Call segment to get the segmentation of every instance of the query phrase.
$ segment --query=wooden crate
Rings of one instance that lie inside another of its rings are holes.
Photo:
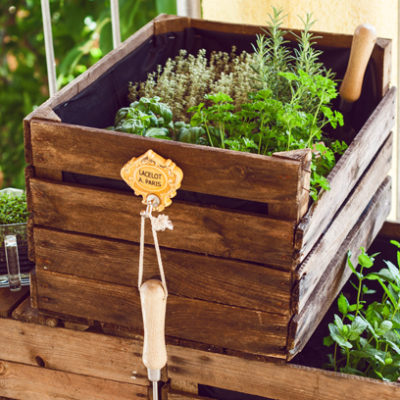
[[[142,327],[137,281],[140,200],[121,185],[119,171],[127,161],[151,148],[164,157],[172,159],[185,172],[180,196],[167,211],[176,229],[159,235],[169,288],[166,329],[169,341],[177,339],[186,346],[210,345],[218,351],[248,353],[278,358],[291,358],[301,350],[348,276],[343,264],[347,250],[369,245],[382,225],[390,209],[390,180],[387,176],[391,160],[395,89],[389,89],[390,41],[378,39],[368,71],[373,106],[362,96],[356,114],[361,115],[368,111],[356,137],[329,176],[331,189],[308,209],[309,152],[282,153],[269,157],[141,137],[99,128],[112,123],[113,112],[126,101],[127,82],[135,79],[119,69],[138,58],[144,66],[135,73],[143,78],[153,59],[159,62],[184,45],[192,52],[205,45],[227,50],[233,44],[246,49],[261,28],[176,17],[161,16],[147,25],[84,74],[45,103],[25,119],[28,202],[32,217],[30,221],[30,249],[37,266],[36,275],[32,277],[32,303],[43,312],[95,320],[140,332]],[[332,58],[348,57],[352,37],[322,33],[319,43]],[[145,251],[145,278],[158,273],[152,248]],[[91,101],[99,120],[89,121],[90,110],[82,106],[82,99]],[[187,194],[197,193],[198,202],[188,201]],[[237,209],[230,208],[232,200],[243,205]],[[102,97],[96,92],[100,88],[110,94]]]
[[[104,334],[93,325],[87,329],[73,330],[62,327],[69,324],[67,320],[44,319],[36,310],[29,307],[29,298],[21,303],[25,293],[12,305],[4,288],[0,293],[0,308],[10,307],[9,312],[0,318],[0,341],[6,345],[0,347],[0,375],[2,379],[0,395],[11,399],[32,400],[52,400],[57,399],[80,400],[128,400],[153,399],[145,368],[141,361],[142,341],[140,337],[127,338]],[[167,349],[169,361],[162,373],[160,400],[213,400],[198,394],[207,386],[243,393],[242,399],[252,395],[278,400],[333,400],[344,398],[351,400],[390,400],[398,397],[400,385],[307,367],[248,355],[242,357],[168,344]],[[225,393],[223,398],[233,398]]]

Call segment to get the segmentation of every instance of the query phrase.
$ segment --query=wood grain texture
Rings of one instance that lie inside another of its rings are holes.
[[[6,319],[0,319],[0,335],[1,343],[8,343],[0,348],[0,359],[34,366],[38,365],[38,359],[42,360],[46,368],[117,381],[144,385],[148,384],[146,370],[141,361],[142,343],[89,332],[80,332],[62,328],[53,328],[32,323],[28,323]],[[137,371],[134,382],[131,377],[133,370]]]
[[[255,354],[260,354],[280,358],[284,358],[287,334],[288,317],[197,300],[169,295],[167,304],[166,335],[169,336]],[[142,333],[142,320],[139,295],[137,289],[125,286],[79,278],[38,269],[37,274],[37,302],[40,310],[82,317],[124,326]]]
[[[172,345],[168,345],[167,350],[169,355],[168,374],[172,384],[176,380],[185,380],[194,384],[202,384],[282,400],[336,400],[342,398],[353,400],[392,400],[396,397],[400,388],[399,384],[364,378],[290,364],[265,361],[259,361]],[[133,339],[125,339],[86,332],[75,332],[59,328],[53,328],[4,319],[0,322],[0,338],[13,346],[13,352],[4,346],[0,350],[0,359],[26,365],[32,367],[36,365],[35,356],[46,351],[52,359],[42,357],[48,367],[40,369],[41,373],[52,372],[51,369],[68,372],[67,369],[74,365],[79,369],[75,372],[94,377],[93,370],[100,371],[105,368],[101,375],[108,374],[111,370],[123,371],[128,366],[134,366],[140,355],[134,355],[136,349],[141,349],[142,341]],[[121,378],[112,373],[104,382],[120,381],[124,383],[124,373]],[[80,372],[82,363],[91,367],[85,373]],[[61,377],[64,384],[69,376],[64,373]],[[86,355],[89,351],[93,355],[86,361]],[[115,354],[116,352],[122,357],[119,361]],[[55,383],[60,376],[53,375]],[[144,367],[139,370],[145,375]],[[54,354],[58,354],[58,363]],[[105,357],[111,357],[107,363]],[[109,346],[104,346],[105,340]],[[12,395],[4,393],[7,397]],[[25,385],[31,384],[25,381]]]
[[[347,236],[331,261],[324,270],[318,283],[314,285],[314,289],[299,313],[294,316],[290,324],[288,346],[289,354],[288,359],[291,359],[303,349],[323,318],[332,303],[351,274],[351,270],[347,266],[347,253],[350,249],[352,253],[351,261],[357,265],[357,259],[359,252],[361,246],[368,248],[378,233],[390,211],[391,195],[391,191],[390,178],[387,178],[380,187],[368,206]]]
[[[169,292],[175,295],[264,311],[287,315],[290,309],[291,272],[281,271],[254,264],[179,251],[163,249],[162,256]],[[44,268],[51,271],[92,279],[137,287],[139,250],[138,244],[69,233],[37,227],[34,230],[34,238],[37,268]],[[146,247],[144,254],[144,280],[159,275],[156,255],[153,247]]]
[[[341,206],[346,198],[374,157],[376,152],[385,141],[394,125],[395,105],[395,99],[396,89],[392,88],[379,104],[328,176],[331,188],[329,191],[323,192],[318,201],[312,205],[298,226],[296,233],[296,245],[300,252],[300,261],[304,260],[310,251],[327,227],[335,214]]]
[[[373,52],[371,56],[372,60],[374,61],[374,65],[376,69],[377,87],[378,88],[380,97],[382,97],[386,94],[389,89],[391,85],[392,65],[392,41],[389,39],[378,38]]]
[[[27,228],[28,250],[28,259],[33,262],[34,259],[34,253],[33,234],[32,199],[30,188],[30,179],[34,177],[35,174],[34,167],[28,165],[25,169],[25,181],[27,204],[27,209],[29,213],[27,224]]]
[[[297,161],[229,150],[144,137],[121,132],[42,121],[32,121],[31,128],[33,164],[40,167],[121,180],[120,171],[123,165],[133,157],[139,156],[151,149],[165,158],[170,158],[183,170],[184,176],[181,189],[195,192],[262,202],[296,201],[299,170],[301,163]]]
[[[299,149],[290,151],[273,153],[273,155],[285,159],[293,159],[301,161],[301,167],[299,170],[297,193],[297,198],[295,203],[289,202],[272,203],[268,205],[268,214],[271,216],[278,217],[283,219],[292,220],[299,222],[306,212],[307,212],[310,198],[309,194],[310,190],[311,164],[312,154],[310,149]]]
[[[290,364],[248,360],[237,357],[184,348],[168,347],[169,354],[168,375],[172,383],[173,379],[184,379],[202,384],[278,400],[336,400],[340,399],[357,400],[391,400],[397,397],[400,389],[400,385],[395,383],[386,383],[378,380],[365,378]]]
[[[296,278],[299,282],[299,288],[298,293],[299,299],[295,307],[300,313],[304,306],[317,285],[322,276],[327,273],[332,256],[336,253],[350,231],[386,177],[391,167],[392,151],[392,135],[390,135],[372,163],[364,174],[346,202],[338,212],[330,226],[301,265],[296,273]]]
[[[293,251],[294,222],[286,221],[260,216],[199,206],[191,203],[184,203],[176,201],[168,209],[168,214],[174,225],[174,231],[160,232],[159,237],[160,246],[170,248],[187,250],[193,252],[268,264],[290,270],[294,264]],[[139,198],[132,194],[100,189],[93,189],[75,185],[53,183],[31,178],[30,183],[35,224],[53,228],[131,241],[139,241],[140,212],[144,209]],[[152,243],[152,237],[148,230],[145,236],[145,243]]]
[[[35,367],[7,361],[0,361],[0,377],[1,381],[0,390],[0,395],[9,396],[16,399],[31,400],[111,400],[142,400],[148,398],[148,391],[147,387],[127,383],[84,376],[66,372],[51,370],[45,368]]]
[[[5,318],[11,315],[11,312],[27,297],[29,293],[29,289],[27,287],[23,287],[20,291],[15,292],[11,292],[8,288],[0,288],[0,317]]]

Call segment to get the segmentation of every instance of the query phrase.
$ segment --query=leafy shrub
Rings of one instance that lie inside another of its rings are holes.
[[[334,346],[333,353],[329,355],[329,367],[337,371],[382,379],[386,381],[397,381],[400,375],[400,251],[397,251],[397,267],[391,261],[385,261],[386,267],[377,272],[370,272],[374,264],[374,257],[378,254],[368,255],[363,247],[358,258],[359,271],[352,265],[349,254],[347,262],[357,280],[357,284],[352,284],[356,292],[356,299],[353,304],[342,292],[338,299],[338,308],[339,314],[334,314],[334,321],[329,324],[330,335],[324,339],[324,344],[329,347]],[[382,292],[378,293],[370,288],[371,281],[377,282]],[[390,242],[400,249],[400,243],[396,241]],[[373,301],[367,301],[367,296],[374,296]]]

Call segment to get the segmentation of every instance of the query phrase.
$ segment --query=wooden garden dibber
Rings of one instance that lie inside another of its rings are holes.
[[[339,91],[342,101],[348,103],[352,103],[358,100],[361,94],[362,86],[364,77],[368,62],[377,39],[376,30],[372,25],[366,24],[361,24],[356,29],[353,37],[349,61],[344,78],[341,84]]]
[[[166,294],[161,281],[156,279],[150,279],[143,283],[139,289],[140,293],[141,305],[144,329],[144,339],[142,360],[148,371],[148,378],[153,384],[153,400],[157,400],[157,383],[161,378],[161,369],[167,364],[167,356],[165,340],[165,322],[167,294]]]

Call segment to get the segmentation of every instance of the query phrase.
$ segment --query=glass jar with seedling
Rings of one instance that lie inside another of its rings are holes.
[[[0,191],[0,287],[9,287],[11,291],[21,290],[21,286],[29,285],[29,277],[28,272],[34,265],[28,260],[27,239],[27,219],[28,215],[25,192],[19,189],[7,188]]]

